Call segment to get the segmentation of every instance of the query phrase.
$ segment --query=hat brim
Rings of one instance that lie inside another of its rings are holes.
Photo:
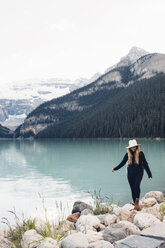
[[[132,147],[139,146],[142,144],[139,144],[135,145],[126,147],[127,149]]]

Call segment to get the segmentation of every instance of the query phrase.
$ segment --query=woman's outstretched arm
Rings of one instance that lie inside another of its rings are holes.
[[[127,161],[128,159],[128,154],[126,153],[123,159],[119,165],[112,169],[112,172],[114,172],[114,171],[119,169],[123,167]]]

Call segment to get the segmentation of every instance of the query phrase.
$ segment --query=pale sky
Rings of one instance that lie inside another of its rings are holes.
[[[165,0],[0,0],[0,84],[5,84],[14,81],[35,78],[67,78],[74,80],[80,77],[90,78],[97,72],[103,73],[106,69],[119,61],[121,57],[125,56],[129,51],[132,46],[140,47],[150,52],[165,53]]]

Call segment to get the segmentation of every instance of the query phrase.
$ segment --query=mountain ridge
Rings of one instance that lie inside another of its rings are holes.
[[[63,129],[70,128],[66,122],[71,122],[71,128],[74,129],[75,123],[79,123],[81,118],[87,118],[84,116],[89,114],[93,115],[94,111],[98,111],[99,107],[101,104],[105,105],[106,98],[112,100],[115,102],[115,98],[120,92],[125,90],[126,95],[130,90],[130,86],[136,87],[141,81],[149,80],[152,78],[156,78],[153,80],[158,80],[158,75],[165,73],[165,54],[159,54],[155,53],[153,54],[148,54],[141,57],[135,62],[129,66],[125,66],[114,68],[109,72],[102,75],[97,79],[93,82],[68,94],[64,96],[47,102],[41,105],[29,114],[27,118],[21,126],[16,131],[16,136],[21,136],[26,137],[31,136],[42,137],[42,133],[45,133],[48,128],[50,131],[52,127],[55,131],[57,125],[61,136],[58,135],[54,136],[51,130],[53,138],[54,137],[63,137]],[[61,125],[61,128],[58,126]],[[85,129],[82,130],[85,132]],[[72,121],[74,118],[74,122]],[[162,85],[163,88],[163,82]]]
[[[129,50],[128,54],[121,58],[119,62],[116,64],[106,69],[105,73],[106,73],[115,68],[123,66],[128,66],[134,63],[135,62],[141,57],[150,53],[141,48],[134,46]]]

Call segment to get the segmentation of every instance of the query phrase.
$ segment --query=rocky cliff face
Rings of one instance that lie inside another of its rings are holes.
[[[155,54],[149,54],[140,58],[132,65],[130,69],[131,73],[135,76],[138,76],[138,79],[150,78],[154,76],[158,73],[162,72],[165,73],[165,55],[163,54],[153,53]]]

